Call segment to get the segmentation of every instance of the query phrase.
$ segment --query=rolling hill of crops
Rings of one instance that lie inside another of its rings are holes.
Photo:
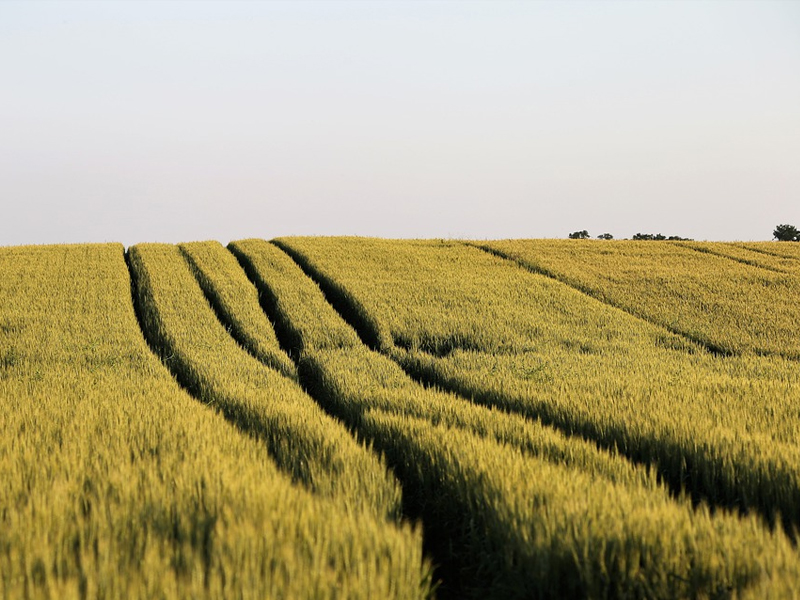
[[[800,244],[566,240],[457,241],[297,237],[217,243],[0,247],[0,598],[797,598],[800,591]]]

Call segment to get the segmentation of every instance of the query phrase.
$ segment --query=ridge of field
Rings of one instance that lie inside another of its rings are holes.
[[[542,460],[532,460],[511,449],[456,429],[437,426],[392,414],[369,411],[364,428],[378,432],[376,446],[398,454],[401,477],[414,480],[421,496],[437,495],[436,504],[448,507],[447,517],[461,510],[473,519],[468,533],[486,552],[513,563],[513,569],[522,571],[525,579],[510,578],[503,569],[478,572],[480,576],[490,578],[498,593],[478,598],[703,598],[726,597],[749,598],[796,598],[799,592],[796,551],[781,533],[772,540],[754,518],[741,523],[719,512],[713,519],[704,505],[690,517],[690,510],[678,507],[646,488],[617,485],[577,470],[565,475],[564,467]],[[456,480],[442,487],[440,479]]]
[[[310,350],[343,349],[353,349],[361,347],[361,341],[355,330],[343,320],[327,317],[330,307],[320,293],[319,287],[308,278],[298,277],[296,264],[282,251],[265,241],[257,238],[230,242],[228,248],[242,266],[248,278],[255,283],[264,307],[268,312],[268,316],[274,321],[277,335],[285,340],[282,344],[295,361]],[[263,280],[262,273],[270,273],[269,285]],[[291,320],[282,316],[292,314]]]
[[[800,260],[778,256],[749,248],[738,243],[706,242],[685,242],[680,245],[702,252],[706,252],[754,266],[780,273],[800,274]]]
[[[398,413],[444,425],[463,428],[471,432],[515,447],[534,456],[544,456],[555,462],[568,464],[614,480],[652,486],[656,483],[652,474],[615,454],[599,451],[595,445],[578,438],[570,438],[536,420],[473,403],[454,394],[426,387],[414,380],[393,360],[363,345],[352,328],[327,301],[319,287],[283,251],[263,240],[244,240],[230,243],[231,248],[263,295],[274,299],[276,323],[284,323],[307,341],[302,352],[297,358],[304,383],[330,413],[348,423],[357,422],[363,412],[371,409]],[[349,330],[352,342],[342,346],[337,345]],[[323,331],[337,331],[332,338],[320,337]],[[305,318],[309,309],[317,316],[313,321]],[[225,318],[236,318],[226,312]]]
[[[782,533],[771,534],[753,517],[743,519],[720,511],[712,517],[704,506],[695,512],[687,498],[673,498],[648,472],[579,438],[568,438],[537,421],[471,404],[459,397],[423,387],[409,378],[395,362],[359,344],[336,345],[320,334],[327,329],[340,332],[349,327],[326,300],[318,286],[275,246],[260,240],[242,240],[228,245],[271,306],[278,310],[271,318],[300,337],[304,348],[298,358],[300,378],[318,401],[385,453],[404,483],[404,496],[423,517],[427,536],[438,538],[437,559],[449,562],[446,574],[461,581],[457,589],[446,576],[442,590],[456,597],[683,597],[726,594],[787,597],[795,592],[798,556]],[[310,311],[317,316],[313,323],[305,319]],[[759,575],[766,565],[770,575]]]
[[[239,267],[235,259],[219,242],[213,241],[178,244],[187,259],[206,297],[217,313],[224,311],[231,317],[227,323],[234,338],[255,357],[265,364],[292,378],[296,378],[296,368],[293,362],[281,349],[273,327],[259,305],[257,291]],[[235,307],[234,311],[224,309],[229,306]]]
[[[774,256],[781,258],[786,258],[795,261],[800,261],[800,244],[796,243],[786,242],[774,243],[776,242],[736,242],[735,245],[757,252]]]
[[[330,417],[292,380],[261,363],[237,345],[213,312],[180,249],[170,244],[138,244],[128,251],[139,297],[145,333],[178,380],[201,401],[219,408],[226,417],[240,429],[264,441],[277,464],[295,480],[350,511],[368,512],[379,517],[398,521],[402,518],[401,487],[377,456],[358,443],[340,423]],[[215,270],[210,261],[205,264],[212,276],[205,282],[209,285],[228,279],[230,268],[241,270],[233,259],[233,265],[219,261]],[[220,245],[214,252],[228,252]],[[237,309],[247,301],[242,297]]]
[[[0,248],[0,482],[0,598],[350,598],[425,597],[425,572],[417,533],[339,508],[295,485],[275,467],[265,448],[182,391],[145,344],[131,302],[131,284],[121,244]]]
[[[319,284],[361,333],[416,378],[489,405],[526,415],[617,450],[636,462],[655,465],[666,482],[677,492],[684,489],[713,505],[760,512],[772,523],[779,516],[790,531],[800,523],[800,450],[797,445],[800,408],[788,399],[800,397],[800,377],[796,363],[776,357],[716,356],[672,333],[603,303],[549,277],[530,272],[512,262],[465,244],[437,241],[397,241],[357,238],[285,238],[277,240]]]
[[[800,358],[800,340],[796,333],[800,324],[800,279],[719,256],[726,249],[723,244],[702,244],[695,242],[603,241],[591,240],[505,240],[477,244],[481,247],[516,261],[535,272],[553,277],[603,301],[670,330],[724,354],[756,353],[777,355],[796,360]],[[706,252],[698,252],[694,248],[704,248]]]

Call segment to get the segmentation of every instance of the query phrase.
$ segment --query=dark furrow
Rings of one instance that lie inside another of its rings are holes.
[[[277,241],[270,241],[275,245],[288,254],[308,277],[318,284],[326,299],[336,311],[358,334],[365,345],[374,351],[380,352],[395,361],[410,378],[427,388],[437,388],[446,390],[466,401],[507,411],[510,407],[497,403],[491,394],[475,390],[456,381],[443,381],[437,374],[399,360],[388,351],[383,351],[375,342],[378,336],[370,327],[359,318],[360,313],[358,309],[349,305],[349,296],[331,282],[308,262],[305,258]],[[616,443],[604,443],[594,426],[590,423],[577,422],[557,413],[542,402],[538,410],[514,411],[521,412],[528,417],[539,420],[545,425],[552,427],[568,436],[578,436],[605,451],[617,450]],[[662,478],[677,498],[685,489],[686,477],[682,473],[672,480]],[[636,464],[650,464],[654,460],[649,456],[638,457],[625,455]],[[693,493],[692,497],[696,504],[704,498]],[[279,314],[269,314],[270,320],[281,319]]]
[[[461,536],[461,528],[445,520],[439,515],[432,517],[428,508],[434,504],[408,474],[414,470],[400,451],[384,440],[365,431],[362,423],[365,413],[360,411],[357,415],[350,411],[344,410],[326,383],[326,374],[313,362],[300,359],[297,363],[299,379],[307,393],[331,416],[342,421],[356,437],[364,439],[372,450],[380,453],[389,468],[402,486],[402,516],[406,520],[423,524],[423,551],[433,566],[433,580],[436,584],[436,599],[441,600],[461,600],[465,595],[465,587],[478,585],[474,573],[465,573],[459,549],[467,544],[466,538]]]
[[[731,256],[715,250],[707,248],[696,247],[690,244],[682,244],[683,247],[693,250],[693,251],[703,253],[722,258],[757,268],[783,275],[788,275],[790,272],[785,271],[742,258]]]
[[[462,588],[459,584],[463,577],[454,545],[458,543],[449,530],[447,524],[424,518],[426,500],[403,474],[405,466],[394,461],[392,453],[383,452],[387,465],[403,486],[402,506],[403,518],[413,522],[423,521],[423,550],[434,566],[433,579],[436,583],[436,597],[440,600],[457,600],[463,597]],[[239,263],[250,281],[258,288],[261,305],[267,316],[274,325],[279,342],[298,367],[299,382],[307,393],[314,399],[327,414],[345,423],[353,435],[359,431],[358,418],[351,413],[337,409],[338,403],[330,397],[330,393],[324,383],[324,374],[302,358],[303,346],[300,334],[278,309],[276,298],[268,286],[260,286],[258,274],[246,256],[235,248],[228,247]]]
[[[125,260],[130,276],[132,297],[134,309],[140,330],[151,352],[156,355],[179,386],[196,400],[206,405],[211,405],[212,401],[204,399],[202,385],[198,377],[176,363],[173,352],[151,328],[146,326],[146,322],[140,298],[142,293],[135,270],[131,265],[129,250],[125,251]],[[222,416],[242,432],[258,438],[264,432],[255,430],[253,426],[258,420],[256,416],[245,411],[228,409],[215,404],[215,410],[221,412]]]
[[[174,364],[174,352],[152,328],[147,325],[141,298],[144,293],[141,288],[136,270],[131,264],[130,249],[125,250],[125,261],[129,272],[134,310],[141,332],[151,351],[162,363],[179,386],[186,392],[201,403],[208,405],[211,403],[204,400],[200,384],[193,376]]]
[[[293,464],[281,459],[281,443],[266,426],[263,415],[248,407],[227,402],[220,402],[214,397],[210,397],[201,376],[186,365],[180,358],[176,358],[174,350],[170,347],[166,333],[159,334],[147,325],[147,320],[142,304],[143,291],[140,286],[136,270],[132,265],[128,248],[125,253],[125,261],[129,272],[134,310],[142,334],[150,349],[159,359],[179,386],[194,399],[207,406],[211,407],[243,434],[262,440],[265,444],[276,465],[294,481],[310,489],[310,477],[306,475],[303,461],[299,459]]]
[[[556,273],[547,269],[533,265],[495,248],[471,242],[462,242],[500,258],[513,262],[527,271],[547,277],[570,287],[610,307],[621,311],[644,322],[679,336],[697,345],[702,349],[715,356],[721,357],[741,355],[740,353],[715,344],[708,340],[694,336],[682,330],[651,320],[646,316],[630,310],[623,306],[617,304],[592,288],[572,282]],[[686,246],[687,249],[716,256],[786,276],[790,277],[791,273],[774,269],[760,265],[752,264],[742,260],[703,249]],[[800,357],[780,353],[759,348],[754,348],[749,351],[758,356],[776,357],[795,362],[800,362]],[[676,245],[680,242],[670,242]],[[778,255],[769,255],[774,257]]]
[[[444,379],[437,373],[420,364],[400,359],[391,346],[391,339],[387,343],[380,339],[377,326],[370,320],[361,319],[365,309],[352,303],[352,299],[343,288],[333,282],[303,256],[278,241],[270,242],[284,251],[321,289],[326,299],[342,318],[355,329],[365,345],[395,361],[413,380],[427,387],[438,387],[470,402],[520,414],[532,419],[536,419],[570,437],[577,436],[605,451],[619,452],[634,464],[656,466],[659,479],[675,498],[688,493],[694,505],[706,503],[712,511],[720,509],[737,510],[744,514],[756,510],[772,528],[779,518],[779,508],[758,498],[742,499],[742,490],[732,481],[724,479],[707,484],[694,464],[703,457],[691,455],[678,441],[658,438],[642,439],[634,449],[619,443],[627,437],[623,426],[612,427],[606,424],[601,428],[588,419],[577,420],[572,416],[557,410],[545,402],[518,404],[498,400],[491,391],[476,389],[458,380]],[[793,541],[796,517],[784,511],[780,516],[785,530]],[[729,352],[683,335],[703,347],[713,354],[729,356]],[[515,262],[522,268],[536,272],[512,258],[498,254],[502,258]],[[479,248],[494,255],[493,249]],[[557,280],[553,275],[541,273]],[[625,310],[608,304],[616,309]]]
[[[270,243],[277,247],[285,253],[299,266],[302,271],[320,287],[325,298],[342,318],[347,323],[354,329],[363,343],[369,348],[376,351],[388,350],[394,342],[387,335],[382,333],[378,322],[371,317],[366,309],[341,286],[328,278],[317,269],[299,253],[279,240],[271,240]]]
[[[798,261],[798,258],[794,256],[790,256],[768,251],[761,248],[752,247],[740,245],[736,243],[732,243],[736,246],[754,252],[759,253],[775,258],[787,259],[789,260]]]
[[[711,342],[691,335],[681,330],[652,321],[645,316],[631,311],[611,301],[588,286],[583,286],[570,281],[556,273],[547,269],[527,263],[498,249],[473,242],[464,242],[465,244],[476,248],[502,259],[507,260],[532,273],[544,276],[578,291],[608,306],[649,324],[679,336],[699,346],[704,350],[715,356],[731,356],[736,355],[733,351],[726,349]]]
[[[130,287],[132,303],[139,330],[148,347],[152,353],[161,360],[160,355],[145,331],[139,300],[138,281],[134,274],[130,259],[129,249],[125,249],[123,254],[130,281]]]
[[[277,299],[268,288],[263,288],[258,285],[258,278],[254,269],[246,257],[235,248],[228,245],[227,249],[234,256],[247,277],[258,289],[259,303],[262,309],[274,326],[277,339],[281,348],[297,366],[304,347],[301,333],[286,320],[281,317],[277,305]]]
[[[197,265],[187,251],[179,245],[179,250],[189,266],[192,273],[203,293],[206,300],[211,307],[217,319],[227,332],[237,343],[241,348],[254,358],[266,366],[279,372],[289,378],[295,380],[296,378],[293,374],[287,373],[279,362],[260,357],[252,346],[244,333],[234,324],[225,317],[224,310],[210,282],[206,281]]]

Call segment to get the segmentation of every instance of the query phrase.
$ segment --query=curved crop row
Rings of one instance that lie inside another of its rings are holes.
[[[800,396],[800,376],[795,363],[778,358],[751,356],[717,357],[663,329],[608,306],[550,278],[534,274],[513,263],[461,244],[354,239],[287,238],[281,241],[325,289],[338,289],[336,299],[348,305],[343,312],[362,330],[371,330],[380,341],[379,347],[418,378],[483,403],[541,419],[569,433],[577,433],[608,448],[614,448],[636,461],[654,465],[675,490],[688,489],[696,497],[717,505],[758,511],[771,520],[779,516],[790,528],[800,524],[800,451],[796,444],[800,407],[786,399]]]
[[[0,598],[22,598],[420,598],[426,595],[426,575],[418,534],[339,507],[300,488],[276,468],[263,445],[240,432],[180,389],[148,348],[139,329],[131,300],[131,284],[121,244],[0,248],[0,568]]]
[[[289,377],[296,377],[296,368],[290,358],[281,350],[273,327],[258,304],[258,293],[242,271],[235,259],[218,241],[182,243],[179,246],[192,268],[197,280],[209,301],[218,313],[222,312],[233,317],[227,322],[235,339],[252,354],[262,362]]]
[[[392,360],[366,348],[353,349],[310,350],[300,359],[299,370],[304,384],[314,396],[330,412],[348,423],[357,423],[366,411],[375,410],[387,413],[394,413],[429,421],[433,424],[459,428],[517,449],[523,453],[619,482],[656,487],[656,478],[653,474],[612,452],[599,451],[595,445],[577,437],[568,437],[538,421],[473,403],[456,395],[423,386],[412,379]]]
[[[753,265],[754,259],[731,255],[734,250],[727,250],[729,257],[718,256],[726,252],[727,244],[703,244],[695,242],[660,243],[624,241],[615,242],[548,240],[510,240],[484,243],[480,246],[514,260],[536,272],[547,274],[610,304],[726,354],[771,354],[794,359],[800,359],[800,342],[795,332],[800,318],[800,280],[788,274]]]
[[[781,532],[771,533],[753,517],[741,518],[719,511],[713,516],[702,507],[695,512],[687,498],[675,499],[647,472],[578,438],[568,438],[536,421],[474,405],[453,395],[424,388],[407,377],[393,361],[364,347],[318,348],[312,343],[318,327],[346,327],[315,284],[276,247],[260,240],[246,240],[229,245],[272,305],[280,308],[272,317],[305,339],[299,365],[300,379],[328,411],[342,418],[386,456],[403,482],[405,502],[423,518],[427,538],[436,540],[434,556],[445,564],[445,590],[459,597],[684,597],[732,594],[757,597],[767,592],[777,596],[792,593],[799,562],[795,552]],[[309,309],[317,316],[313,324],[304,319]],[[290,298],[303,296],[305,305],[297,306]]]
[[[800,261],[793,259],[777,256],[746,247],[739,243],[701,242],[687,242],[680,244],[701,252],[705,252],[778,273],[800,273]]]
[[[296,277],[297,265],[282,252],[262,240],[253,239],[229,243],[229,249],[239,261],[251,280],[258,280],[259,274],[248,252],[251,247],[263,250],[259,255],[258,268],[267,270],[276,275],[269,288],[260,287],[259,292],[267,309],[271,315],[278,315],[290,310],[295,318],[291,319],[276,320],[276,330],[285,340],[284,345],[290,347],[290,353],[296,361],[307,349],[358,348],[361,343],[355,331],[344,322],[325,318],[327,303],[323,300],[320,305],[320,289],[311,281],[299,283]]]
[[[394,465],[409,491],[415,493],[424,513],[435,515],[433,523],[442,523],[466,550],[461,575],[478,585],[472,592],[477,598],[659,598],[736,597],[740,598],[793,597],[798,593],[798,556],[785,538],[767,533],[754,518],[741,520],[718,513],[712,518],[704,505],[694,512],[652,489],[615,483],[594,475],[521,454],[516,450],[456,429],[395,415],[369,412],[361,429]]]
[[[237,345],[213,313],[180,250],[175,246],[163,244],[140,244],[129,249],[131,267],[136,279],[145,332],[178,378],[201,400],[217,407],[240,428],[264,440],[278,464],[296,479],[323,496],[331,498],[343,506],[393,518],[401,517],[401,493],[399,485],[376,456],[358,443],[343,426],[330,418],[294,381],[263,365]]]
[[[800,244],[793,243],[773,242],[737,242],[736,245],[758,252],[788,259],[792,261],[800,261]]]

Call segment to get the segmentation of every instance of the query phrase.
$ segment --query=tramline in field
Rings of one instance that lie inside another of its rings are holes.
[[[283,238],[271,243],[263,240],[135,245],[125,255],[120,244],[0,248],[0,479],[0,594],[0,598],[425,598],[672,598],[683,597],[792,598],[800,596],[800,555],[793,537],[800,522],[800,417],[797,337],[774,332],[798,327],[798,255],[785,244],[749,244],[523,240],[498,242],[396,241],[364,238]]]
[[[767,588],[748,588],[745,563],[722,568],[732,578],[722,581],[705,569],[712,564],[723,564],[745,528],[755,532],[763,526],[718,514],[708,521],[708,512],[693,510],[687,498],[675,500],[647,474],[615,454],[603,452],[581,440],[563,436],[537,422],[477,406],[457,397],[426,389],[409,379],[392,361],[357,344],[334,345],[322,332],[335,330],[339,339],[348,326],[326,301],[320,289],[274,246],[259,240],[247,240],[230,245],[274,310],[273,319],[305,340],[300,361],[300,378],[323,404],[386,452],[399,472],[406,491],[417,498],[427,531],[444,519],[453,529],[435,532],[438,539],[452,536],[447,548],[462,547],[461,555],[450,557],[460,573],[483,573],[455,595],[480,597],[589,596],[678,597],[718,593],[725,588],[760,595]],[[546,543],[550,551],[535,551],[536,531],[557,532],[562,525],[566,529]],[[774,577],[776,595],[790,592],[793,583]],[[541,511],[530,511],[531,503],[546,506],[546,521]],[[313,322],[302,317],[311,310],[318,316]],[[753,565],[770,562],[752,555]],[[629,551],[637,557],[632,572]],[[574,504],[580,496],[592,504]],[[303,297],[302,309],[291,299]],[[513,542],[523,530],[524,543]],[[749,554],[747,543],[736,553]],[[498,473],[503,473],[502,481],[491,483]],[[647,519],[633,517],[643,510]],[[461,443],[443,443],[448,437]],[[346,252],[350,240],[341,242]],[[480,535],[473,529],[480,522]],[[679,531],[687,532],[681,542]]]
[[[654,465],[675,490],[686,488],[698,498],[716,505],[760,511],[770,521],[780,516],[790,529],[800,524],[800,450],[796,444],[800,407],[790,399],[800,397],[800,374],[795,361],[746,353],[722,358],[699,344],[593,298],[572,287],[470,245],[432,241],[393,241],[373,239],[288,238],[277,241],[317,280],[369,343],[393,358],[422,381],[457,392],[476,401],[540,419],[568,433],[576,433],[621,452],[637,462]],[[565,257],[572,246],[596,245],[592,252],[602,252],[607,242],[564,242]],[[725,260],[706,253],[687,250],[694,260]],[[625,290],[625,269],[609,270]],[[620,243],[628,254],[649,243]],[[778,275],[764,269],[765,277]]]
[[[0,598],[256,598],[425,597],[429,589],[429,567],[422,555],[420,532],[306,490],[278,470],[264,443],[230,425],[215,411],[182,391],[146,345],[133,310],[130,282],[121,244],[0,248],[0,482]]]
[[[800,270],[795,260],[752,251],[748,246],[720,243],[679,242],[656,244],[627,241],[600,243],[589,241],[574,242],[535,240],[486,242],[480,246],[512,259],[531,270],[548,274],[591,295],[724,354],[758,353],[800,359],[800,340],[795,333],[800,316]]]

